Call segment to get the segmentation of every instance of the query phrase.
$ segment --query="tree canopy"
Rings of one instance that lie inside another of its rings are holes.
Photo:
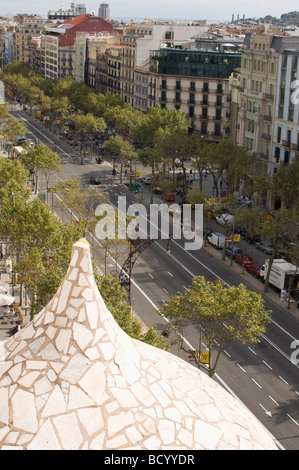
[[[174,295],[160,308],[159,313],[170,321],[170,325],[178,334],[178,340],[182,349],[187,350],[183,340],[183,334],[185,327],[191,323],[198,329],[198,334],[201,335],[200,351],[193,351],[194,357],[197,361],[198,365],[207,370],[210,376],[214,375],[221,353],[236,340],[244,344],[248,343],[255,344],[259,342],[259,336],[264,332],[267,325],[270,321],[270,311],[266,310],[262,296],[250,291],[242,284],[229,286],[220,281],[210,282],[200,276],[193,279],[192,283],[183,294]],[[202,343],[206,343],[206,348],[209,354],[209,363],[203,365],[200,361],[202,349]],[[217,343],[217,350],[213,361],[212,354],[215,347]]]

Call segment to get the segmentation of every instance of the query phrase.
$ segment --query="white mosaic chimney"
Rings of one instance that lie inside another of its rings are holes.
[[[95,283],[91,265],[89,245],[84,239],[74,244],[70,265],[66,276],[51,302],[22,330],[2,344],[2,361],[0,365],[0,449],[57,450],[69,450],[82,449],[101,450],[122,449],[126,450],[267,449],[277,449],[274,441],[258,420],[241,404],[212,380],[193,366],[169,353],[132,339],[121,330],[106,307]]]

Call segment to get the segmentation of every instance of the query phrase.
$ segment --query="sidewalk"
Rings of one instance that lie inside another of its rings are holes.
[[[20,286],[18,285],[13,287],[11,281],[11,275],[6,273],[5,267],[0,266],[0,270],[1,278],[0,280],[2,284],[7,284],[8,289],[8,293],[15,298],[15,309],[19,311],[23,319],[23,326],[30,322],[29,311],[29,307],[25,305],[20,306]],[[12,316],[4,316],[0,314],[0,341],[3,341],[9,338],[12,334],[12,330],[16,325],[17,317]]]
[[[243,267],[234,261],[231,267],[231,260],[227,256],[223,262],[222,259],[222,250],[218,250],[208,244],[207,246],[202,248],[212,257],[216,258],[228,268],[240,277],[240,283],[245,282],[249,284],[267,299],[268,299],[274,303],[280,308],[284,310],[288,315],[292,316],[295,320],[299,321],[299,310],[294,302],[290,304],[290,309],[287,308],[287,302],[285,299],[284,301],[280,300],[280,293],[275,292],[270,286],[267,293],[263,293],[264,285],[261,280],[256,278],[249,273],[248,273],[245,268],[243,273]]]

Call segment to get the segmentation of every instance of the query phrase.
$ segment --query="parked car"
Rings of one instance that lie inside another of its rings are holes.
[[[165,196],[165,200],[169,202],[174,202],[175,200],[175,198],[174,193],[170,192],[168,193],[166,193]]]
[[[96,177],[91,177],[90,179],[90,183],[93,185],[100,185],[101,183],[100,178]]]
[[[233,224],[234,218],[235,217],[229,214],[222,214],[218,216],[216,216],[216,222],[222,225],[232,226]]]
[[[255,247],[259,249],[265,253],[267,254],[271,254],[273,250],[273,245],[267,243],[261,242],[256,242],[255,245]]]
[[[17,141],[17,145],[22,145],[20,144],[24,143],[28,141],[28,138],[25,136],[21,136],[23,137],[19,137],[19,139]]]
[[[292,290],[291,291],[291,296],[294,301],[298,303],[299,301],[299,289],[294,289]]]
[[[240,236],[244,238],[245,234],[244,230],[240,227],[238,227],[234,229],[234,233],[237,234],[241,235]]]
[[[260,277],[260,270],[262,266],[262,265],[257,264],[253,263],[254,264],[249,264],[245,266],[246,271],[255,277],[258,278]]]
[[[152,181],[152,178],[150,176],[146,176],[142,178],[142,182],[147,185],[150,185]]]
[[[253,264],[253,259],[250,255],[246,254],[238,254],[236,257],[236,262],[241,265],[244,266],[248,265]]]
[[[254,234],[252,235],[248,234],[244,234],[244,239],[246,239],[246,241],[250,244],[254,244],[260,242],[261,240],[258,234]]]
[[[216,217],[221,215],[222,214],[230,214],[231,211],[230,210],[228,207],[224,206],[221,205],[221,208],[217,209],[213,208],[209,208],[205,209],[205,215],[214,219],[216,219]]]
[[[231,257],[235,260],[237,255],[241,255],[243,253],[241,249],[234,245],[227,245],[226,248],[226,255],[230,257],[231,259]]]
[[[281,250],[279,251],[275,254],[275,259],[283,259],[289,261],[289,257],[287,252]]]
[[[66,136],[67,140],[73,140],[73,135],[70,133],[69,132]]]

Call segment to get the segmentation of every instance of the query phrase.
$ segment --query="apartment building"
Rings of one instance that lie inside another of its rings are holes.
[[[120,94],[120,85],[121,63],[121,47],[119,42],[119,45],[110,46],[108,50],[108,64],[107,71],[108,75],[107,86],[107,91],[112,94]]]
[[[59,64],[59,34],[54,32],[50,33],[41,36],[40,51],[40,70],[44,77],[48,79],[58,79],[60,75]]]
[[[55,27],[47,27],[47,34],[43,35],[41,43],[41,70],[45,77],[50,78],[62,78],[69,75],[74,76],[78,76],[78,79],[82,79],[85,75],[84,71],[86,56],[84,41],[82,38],[82,33],[86,33],[86,37],[89,35],[93,35],[101,33],[110,34],[116,34],[120,31],[114,31],[113,25],[101,18],[86,14],[82,14],[75,18],[67,21]],[[78,38],[78,42],[76,47],[76,39],[77,35],[81,35],[81,39]],[[79,57],[76,55],[79,49]]]
[[[136,70],[136,81],[135,106],[142,110],[158,105],[162,108],[178,109],[185,113],[187,117],[191,118],[192,129],[206,136],[211,140],[217,140],[224,136],[229,137],[231,132],[230,117],[230,94],[229,77],[236,68],[240,67],[241,59],[240,47],[243,41],[237,40],[229,42],[227,39],[201,38],[196,40],[192,49],[170,48],[164,48],[151,52],[148,67],[144,67],[143,74],[141,68]],[[146,86],[148,87],[147,104],[145,94]]]
[[[135,69],[148,63],[150,51],[164,46],[172,46],[175,44],[189,43],[194,36],[201,34],[208,30],[208,25],[200,25],[180,24],[170,21],[146,21],[143,23],[131,22],[130,26],[126,34],[124,34],[121,43],[122,50],[121,53],[121,78],[120,95],[123,100],[135,106]]]
[[[288,165],[299,152],[299,83],[298,79],[299,75],[299,36],[295,42],[291,41],[284,45],[285,49],[279,56],[278,63],[278,71],[276,89],[273,130],[271,173],[275,172],[278,165]]]
[[[40,35],[44,30],[46,25],[45,20],[39,17],[33,15],[31,16],[24,16],[22,24],[18,24],[15,28],[12,38],[12,46],[10,60],[15,61],[20,61],[27,62],[31,65],[32,58],[30,53],[32,45],[32,40],[34,36]]]
[[[65,9],[62,5],[60,9],[56,11],[52,10],[48,12],[48,19],[62,22],[64,21],[73,19],[82,14],[86,14],[86,8],[85,4],[76,4],[76,5],[72,2],[70,9]]]
[[[291,37],[266,34],[247,34],[244,41],[241,70],[239,78],[239,94],[238,99],[239,105],[236,135],[236,143],[256,153],[261,159],[264,164],[265,172],[272,175],[280,165],[288,164],[294,156],[298,143],[298,106],[291,102],[291,84],[298,75],[298,67],[299,37]]]
[[[274,105],[278,65],[278,52],[272,48],[273,35],[265,34],[249,34],[245,36],[243,49],[239,92],[240,90],[239,101],[240,105],[239,116],[239,128],[237,134],[237,143],[254,152],[262,159],[265,165],[265,171],[269,172],[270,168]]]

